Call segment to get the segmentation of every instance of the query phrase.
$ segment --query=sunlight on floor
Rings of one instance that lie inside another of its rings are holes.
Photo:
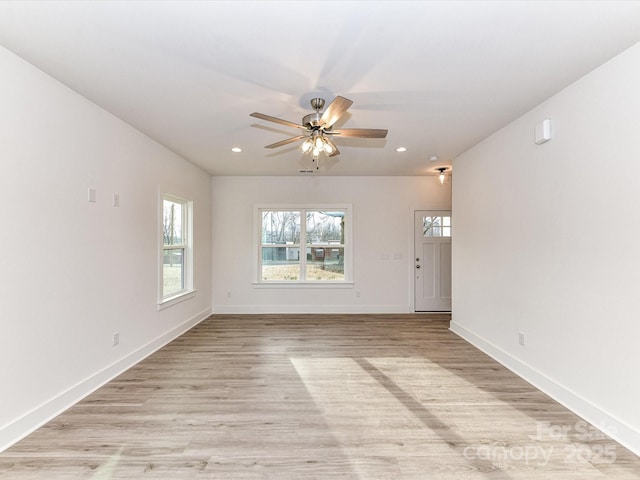
[[[454,435],[456,427],[442,422],[409,393],[401,389],[396,382],[376,368],[372,362],[382,362],[388,367],[396,363],[397,376],[415,377],[415,372],[422,370],[422,380],[429,376],[427,372],[439,366],[427,364],[423,359],[377,359],[373,360],[345,358],[289,358],[319,409],[324,412],[325,421],[342,446],[344,453],[351,458],[362,458],[364,448],[367,457],[379,459],[402,457],[406,460],[402,464],[396,461],[388,464],[376,463],[374,472],[371,465],[362,463],[351,465],[356,473],[363,478],[394,478],[401,475],[414,474],[418,464],[412,465],[412,458],[450,456],[452,446],[441,437]],[[427,383],[422,388],[427,390],[432,387]],[[438,378],[444,378],[443,372],[439,372]]]
[[[453,372],[424,358],[405,357],[393,358],[320,358],[298,357],[290,360],[333,434],[339,442],[344,453],[350,460],[354,472],[361,478],[403,478],[423,475],[427,478],[454,479],[462,471],[468,472],[466,478],[483,479],[487,478],[510,479],[519,478],[519,474],[510,471],[516,466],[524,471],[553,464],[553,470],[563,472],[572,479],[573,467],[565,458],[571,444],[567,438],[542,439],[550,445],[540,446],[535,436],[540,423],[489,389],[480,388]],[[582,462],[580,478],[602,478],[600,471]],[[504,441],[487,440],[495,437],[496,431],[511,432]],[[431,466],[429,471],[425,471],[425,465]],[[451,402],[452,396],[460,400]]]
[[[108,480],[112,479],[119,463],[122,454],[123,448],[120,448],[117,453],[111,456],[105,463],[98,467],[90,478],[92,480]]]

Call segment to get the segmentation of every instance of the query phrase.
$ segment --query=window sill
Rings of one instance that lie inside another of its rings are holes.
[[[331,282],[327,281],[323,282],[318,281],[312,282],[298,282],[292,281],[290,282],[253,282],[252,284],[253,288],[264,289],[281,289],[285,288],[300,289],[308,288],[315,289],[343,289],[354,288],[354,282]]]
[[[167,298],[158,303],[157,310],[162,310],[189,299],[195,297],[197,290],[190,290],[188,291],[181,292],[178,294]]]

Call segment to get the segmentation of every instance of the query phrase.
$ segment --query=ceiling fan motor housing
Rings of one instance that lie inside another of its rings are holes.
[[[302,122],[302,124],[306,127],[310,129],[319,128],[320,126],[320,121],[322,114],[319,112],[314,112],[303,117]]]
[[[302,122],[303,125],[308,128],[311,129],[317,128],[321,126],[320,121],[322,114],[320,111],[324,108],[325,102],[324,98],[314,98],[310,100],[311,107],[316,111],[303,117]]]

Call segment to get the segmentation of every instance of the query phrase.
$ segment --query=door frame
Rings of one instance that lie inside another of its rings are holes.
[[[437,214],[446,214],[451,217],[452,231],[452,237],[453,235],[453,219],[452,210],[439,208],[440,209],[426,208],[414,208],[411,212],[411,248],[412,256],[409,263],[410,277],[410,285],[411,311],[414,313],[421,313],[416,311],[416,285],[415,264],[416,252],[417,254],[416,245],[416,212],[427,212]]]

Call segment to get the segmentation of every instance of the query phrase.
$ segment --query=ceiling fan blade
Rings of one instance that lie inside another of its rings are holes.
[[[330,144],[333,149],[332,153],[326,156],[330,157],[333,157],[339,155],[340,153],[339,149],[337,147],[334,142],[332,142],[329,138],[325,137],[325,141],[329,144]]]
[[[373,138],[385,138],[389,130],[383,129],[361,129],[353,128],[351,129],[342,129],[334,131],[326,132],[324,133],[331,135],[337,135],[343,137]]]
[[[275,148],[289,144],[304,138],[307,138],[303,135],[299,135],[301,136],[292,137],[279,142],[278,142],[265,146],[265,148],[271,148],[269,149]]]
[[[263,114],[256,112],[252,112],[250,116],[264,120],[288,126],[295,128],[299,128],[306,129],[306,127],[302,125],[275,117],[269,115]]]
[[[326,109],[322,116],[320,120],[320,124],[326,128],[330,128],[337,120],[343,116],[351,105],[352,105],[353,101],[340,96],[336,96],[336,97]]]

